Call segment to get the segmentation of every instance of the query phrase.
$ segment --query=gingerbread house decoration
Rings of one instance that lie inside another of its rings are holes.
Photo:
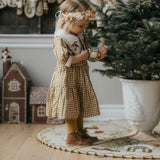
[[[60,120],[52,117],[47,117],[46,114],[46,100],[48,92],[49,87],[47,86],[35,86],[31,88],[30,95],[30,104],[32,108],[32,123],[36,123],[53,124],[60,124],[64,123],[64,120]]]
[[[27,123],[27,107],[28,101],[27,99],[29,91],[29,87],[30,79],[29,77],[24,70],[22,65],[18,62],[15,62],[11,63],[10,59],[7,58],[7,60],[3,62],[3,69],[2,88],[2,123]]]

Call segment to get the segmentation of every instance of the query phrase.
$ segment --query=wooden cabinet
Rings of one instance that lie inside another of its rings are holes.
[[[55,14],[58,10],[58,4],[56,3],[52,4],[48,4],[49,10],[49,11],[47,15],[43,14],[43,16],[39,17],[35,15],[33,18],[30,18],[26,17],[24,13],[21,15],[17,15],[16,12],[16,8],[11,8],[7,7],[2,9],[0,9],[0,34],[53,34],[55,29]]]

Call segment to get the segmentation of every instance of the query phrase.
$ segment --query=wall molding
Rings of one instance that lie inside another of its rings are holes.
[[[86,121],[98,121],[111,120],[115,120],[126,119],[125,116],[124,109],[124,105],[122,104],[112,105],[114,104],[108,105],[110,104],[104,104],[102,105],[98,105],[100,106],[100,110],[101,114],[98,116],[87,118],[83,119]]]
[[[124,105],[112,105],[114,104],[108,105],[109,104],[105,105],[100,105],[100,110],[101,114],[98,116],[87,118],[84,119],[84,121],[99,121],[110,120],[114,120],[127,119],[125,118],[124,109]],[[0,105],[0,109],[2,107],[1,103]],[[2,118],[0,114],[0,119]]]
[[[0,47],[3,48],[7,47],[12,48],[52,48],[52,44],[54,35],[52,34],[46,34],[42,35],[41,33],[41,35],[35,34],[37,35],[31,34],[0,34]]]

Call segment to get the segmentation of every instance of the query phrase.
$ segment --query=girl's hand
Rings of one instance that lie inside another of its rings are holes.
[[[103,59],[107,53],[107,49],[102,45],[101,47],[98,47],[98,51],[99,51],[101,55],[101,59]]]
[[[88,59],[89,54],[88,50],[82,50],[80,54],[81,59],[84,60]]]

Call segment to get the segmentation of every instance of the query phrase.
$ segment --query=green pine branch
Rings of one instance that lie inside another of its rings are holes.
[[[160,53],[160,0],[128,0],[127,3],[121,0],[117,0],[114,6],[105,11],[103,10],[104,2],[105,1],[101,0],[101,5],[99,6],[92,4],[97,11],[97,13],[100,18],[99,20],[102,24],[102,26],[97,26],[95,30],[97,32],[94,37],[91,31],[87,32],[93,46],[97,46],[101,38],[105,39],[103,43],[107,48],[108,52],[105,58],[101,60],[104,66],[104,70],[96,69],[94,71],[98,72],[111,78],[111,77],[118,76],[130,79],[156,80],[160,79],[160,64],[159,66]]]

